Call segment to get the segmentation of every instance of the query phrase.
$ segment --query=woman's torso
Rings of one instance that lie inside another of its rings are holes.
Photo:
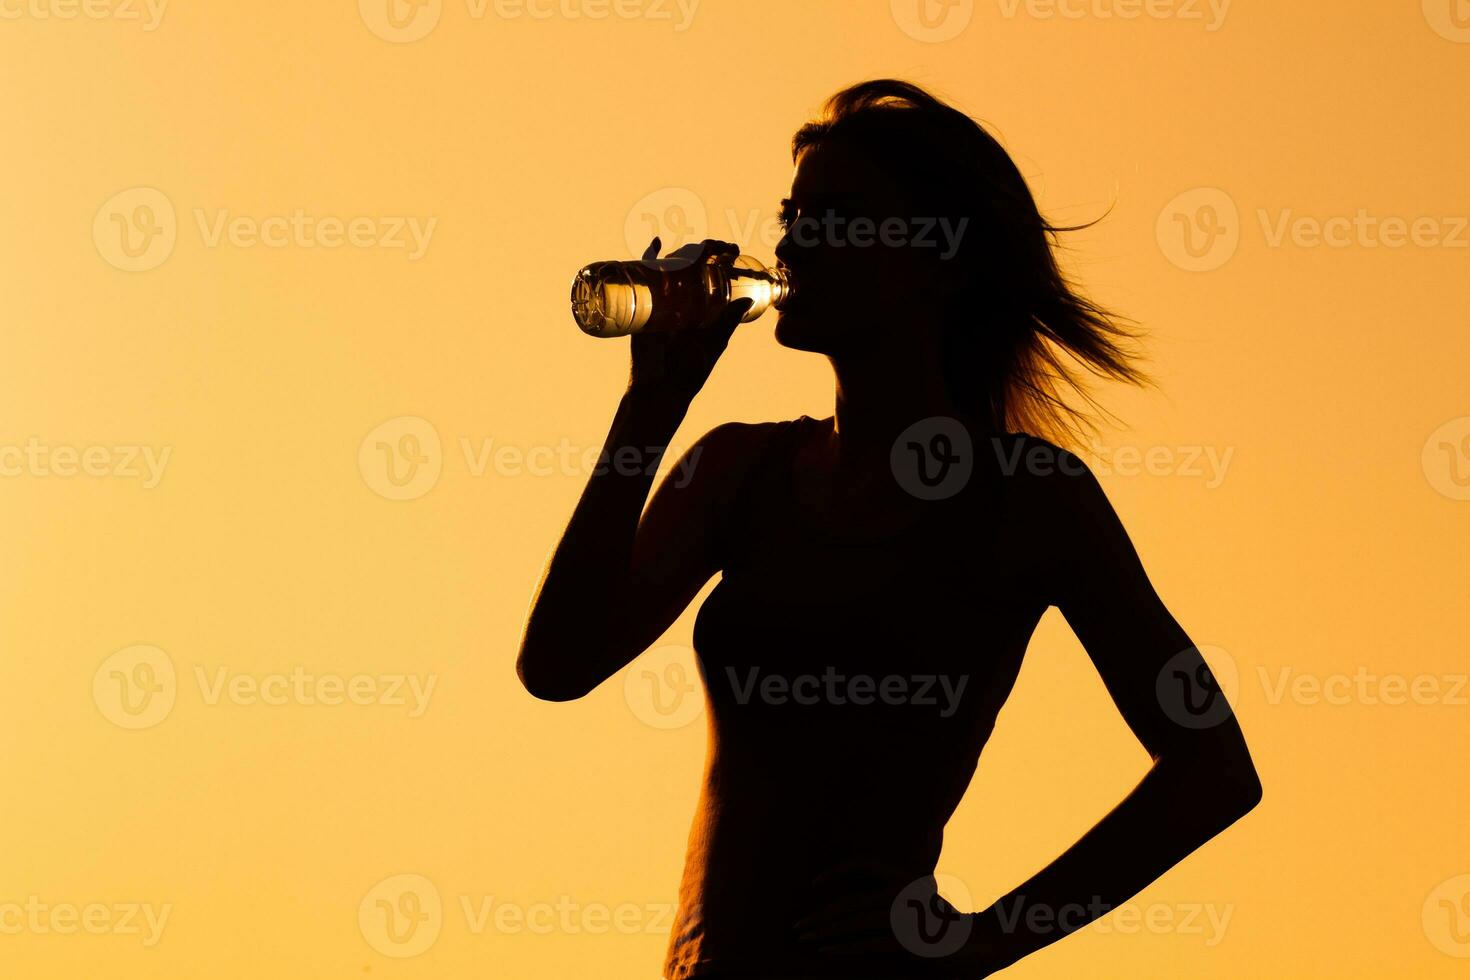
[[[981,458],[964,488],[942,500],[923,502],[917,522],[888,537],[833,530],[801,502],[791,468],[800,443],[829,433],[831,424],[806,417],[773,426],[771,438],[743,482],[723,531],[724,573],[698,613],[693,638],[708,699],[710,741],[703,789],[690,834],[678,916],[664,968],[670,978],[774,969],[819,976],[824,968],[796,945],[791,925],[818,901],[810,880],[825,869],[848,862],[866,862],[886,869],[845,883],[855,889],[871,883],[896,888],[934,872],[944,827],[973,775],[981,750],[1014,683],[1029,636],[1046,607],[1010,489]]]

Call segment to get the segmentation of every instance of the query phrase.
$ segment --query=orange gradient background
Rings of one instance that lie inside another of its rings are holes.
[[[1205,2],[932,3],[921,22],[915,0],[702,1],[687,19],[673,1],[401,4],[395,29],[381,1],[170,4],[150,28],[142,4],[11,0],[0,23],[3,333],[0,355],[0,596],[0,774],[0,971],[25,978],[655,978],[668,930],[649,909],[674,901],[705,745],[701,720],[664,730],[633,707],[619,675],[577,704],[537,703],[516,682],[512,664],[529,595],[587,477],[579,453],[599,448],[626,377],[627,344],[580,335],[566,307],[570,277],[586,261],[629,256],[652,227],[735,241],[770,262],[775,202],[790,189],[789,136],[839,87],[868,77],[901,76],[927,86],[993,127],[1056,221],[1106,220],[1071,239],[1067,265],[1093,295],[1144,325],[1160,392],[1099,391],[1125,425],[1103,429],[1103,449],[1157,450],[1155,468],[1098,468],[1162,597],[1192,637],[1239,676],[1235,702],[1266,788],[1261,807],[1139,895],[1133,904],[1175,926],[1087,929],[1020,963],[1006,977],[1447,977],[1464,975],[1470,940],[1466,836],[1469,689],[1431,704],[1273,694],[1280,678],[1374,675],[1463,676],[1470,497],[1470,314],[1467,310],[1470,15],[1464,2],[1229,4],[1220,20]],[[1045,617],[967,798],[950,825],[940,868],[986,905],[1054,858],[1135,785],[1147,763],[1056,610]],[[718,422],[831,414],[831,371],[821,358],[779,348],[769,316],[742,327],[674,442],[682,448]],[[318,676],[435,678],[426,707],[209,699],[197,679],[297,672]],[[434,222],[425,248],[209,240],[216,220],[294,215]],[[139,644],[163,650],[175,671],[167,717],[135,730],[118,724],[93,682],[111,655]],[[385,955],[358,913],[382,880],[420,874],[443,902],[416,956]],[[382,423],[409,415],[432,425],[441,447],[418,444],[439,478],[411,499],[390,500],[362,442]],[[130,272],[117,249],[114,195],[152,187],[173,207],[174,250],[151,269]],[[161,477],[98,475],[16,461],[27,446],[169,448]],[[1309,224],[1362,212],[1376,219],[1431,219],[1417,242],[1313,244]],[[118,928],[96,934],[23,921],[31,897],[49,907],[102,905]],[[549,929],[498,927],[465,912],[561,903],[578,911]],[[480,453],[570,445],[577,462],[533,473]],[[118,921],[129,902],[170,909],[156,943]],[[636,928],[586,926],[583,911],[637,905]],[[1219,480],[1191,471],[1190,446],[1230,455]],[[697,601],[660,642],[687,646]]]

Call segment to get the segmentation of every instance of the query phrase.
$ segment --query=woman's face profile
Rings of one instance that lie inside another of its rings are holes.
[[[798,157],[789,198],[782,202],[782,220],[787,230],[775,250],[779,263],[791,270],[797,295],[779,314],[774,336],[782,346],[832,355],[855,353],[912,328],[913,300],[934,286],[932,274],[915,242],[919,222],[900,186],[882,169],[840,139],[827,139],[804,148]]]

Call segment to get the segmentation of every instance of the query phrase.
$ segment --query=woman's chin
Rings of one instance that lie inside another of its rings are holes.
[[[798,311],[784,311],[778,311],[778,318],[774,330],[774,337],[779,344],[788,348],[822,353],[826,351],[830,339],[820,323]]]

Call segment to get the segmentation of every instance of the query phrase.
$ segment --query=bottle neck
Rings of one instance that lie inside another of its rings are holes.
[[[794,294],[795,287],[788,270],[777,268],[769,268],[767,272],[772,281],[772,296],[771,305],[778,310],[783,308]]]

